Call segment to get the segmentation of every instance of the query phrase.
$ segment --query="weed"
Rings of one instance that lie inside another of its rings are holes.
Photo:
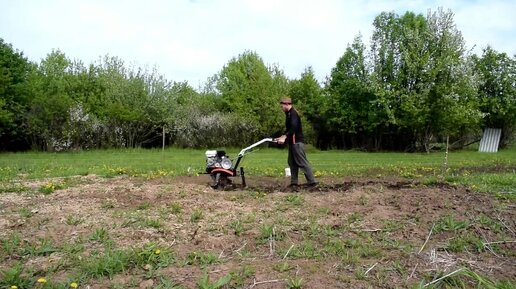
[[[21,234],[17,233],[11,233],[13,234],[7,236],[6,239],[2,239],[1,242],[2,247],[4,252],[8,255],[12,255],[16,253],[22,242]]]
[[[359,199],[359,203],[363,206],[366,206],[369,202],[369,198],[365,195],[361,195]]]
[[[170,213],[177,215],[181,213],[182,211],[182,207],[180,203],[176,202],[173,202],[168,206],[170,210]]]
[[[174,172],[169,172],[158,169],[157,171],[152,171],[145,175],[148,180],[156,179],[157,178],[164,177]]]
[[[345,239],[344,242],[346,247],[349,248],[353,248],[351,249],[357,248],[359,247],[361,243],[356,239]]]
[[[327,242],[324,249],[325,253],[336,256],[339,256],[346,253],[347,249],[345,244],[342,240],[338,239],[332,239]]]
[[[379,270],[375,270],[374,278],[376,282],[378,285],[382,285],[387,283],[387,279],[386,272],[384,269],[377,269]],[[372,288],[371,286],[370,288]]]
[[[381,255],[381,248],[375,244],[367,243],[362,240],[361,241],[354,239],[348,239],[344,241],[344,246],[347,248],[353,249],[353,255],[357,255],[360,257],[370,257],[377,256]],[[344,251],[344,249],[340,250],[347,253],[349,251]]]
[[[371,257],[375,257],[380,256],[382,252],[381,248],[373,244],[367,243],[361,243],[356,249],[357,253],[359,256],[364,258]]]
[[[146,201],[144,202],[139,205],[138,206],[138,210],[146,210],[150,208],[151,206],[150,202]]]
[[[299,206],[303,205],[304,201],[304,199],[301,195],[297,194],[293,194],[285,197],[286,201],[291,204],[295,206]]]
[[[199,209],[194,209],[191,215],[190,220],[193,223],[198,223],[203,217],[203,211]]]
[[[134,212],[129,212],[131,213],[118,213],[114,214],[115,216],[124,217],[121,227],[126,228],[124,227],[135,226],[137,225],[137,223],[141,222],[141,218],[139,214]]]
[[[263,199],[266,195],[267,197],[267,193],[266,192],[258,191],[254,191],[250,193],[251,197],[255,199]]]
[[[353,212],[353,213],[349,215],[347,219],[348,223],[348,224],[352,224],[356,222],[359,222],[363,220],[363,218],[361,214],[357,212]]]
[[[230,287],[233,288],[243,288],[245,283],[245,280],[248,279],[254,275],[256,271],[254,267],[246,265],[242,266],[239,270],[230,272],[231,278]]]
[[[209,253],[199,252],[194,251],[187,254],[185,262],[186,265],[200,265],[201,267],[205,267],[209,265],[215,264],[220,262],[218,256],[210,252]]]
[[[446,231],[456,232],[460,230],[465,229],[469,226],[469,222],[468,221],[464,221],[458,220],[452,215],[447,215],[447,216],[440,218],[437,222],[434,228],[434,231],[436,234],[441,232]]]
[[[39,220],[38,221],[38,229],[40,229],[48,223],[50,222],[50,218],[46,217],[43,218]]]
[[[244,231],[244,227],[241,221],[239,220],[235,220],[230,224],[230,228],[233,229],[235,235],[240,236]]]
[[[0,187],[0,193],[17,193],[30,192],[31,190],[30,188],[22,185],[14,184],[1,184]]]
[[[290,251],[288,256],[293,259],[304,258],[312,259],[317,258],[321,256],[321,252],[320,251],[315,244],[310,241],[303,241],[300,245],[294,246]],[[285,255],[288,249],[284,250],[284,249],[278,251],[280,255]]]
[[[354,275],[356,279],[361,280],[365,280],[366,276],[367,277],[366,271],[367,270],[361,267],[360,267],[358,268],[354,271]]]
[[[341,263],[345,266],[351,265],[352,266],[358,264],[360,259],[358,255],[356,255],[353,251],[349,250],[342,254],[341,255]]]
[[[307,229],[308,238],[316,240],[321,236],[321,228],[319,224],[316,221],[312,220],[311,220],[309,225]]]
[[[383,230],[387,232],[394,232],[399,230],[403,228],[403,223],[396,220],[386,219],[387,220],[382,220],[383,226]]]
[[[451,251],[452,252],[463,252],[469,250],[467,249],[472,249],[477,252],[480,252],[484,250],[484,245],[481,239],[471,234],[463,234],[456,236],[447,242],[447,249]]]
[[[171,251],[167,248],[153,243],[149,243],[142,248],[133,249],[135,260],[136,265],[144,267],[149,265],[155,267],[166,267],[174,262],[174,257]]]
[[[60,251],[65,253],[67,254],[74,255],[78,253],[80,253],[84,251],[84,245],[80,240],[74,243],[65,243],[61,246]]]
[[[79,217],[77,217],[73,215],[68,215],[65,220],[66,224],[71,225],[77,225],[83,223],[84,220]]]
[[[185,191],[182,190],[177,193],[178,197],[182,199],[186,197],[187,195],[188,197],[188,193]]]
[[[205,272],[201,278],[197,281],[197,288],[200,289],[216,289],[221,288],[227,284],[231,281],[231,275],[229,274],[222,277],[216,281],[215,282],[211,282],[208,274]]]
[[[516,284],[511,281],[507,280],[498,281],[494,281],[473,271],[470,269],[465,269],[462,273],[463,275],[468,277],[472,279],[477,285],[477,287],[484,286],[487,288],[508,289],[511,289],[516,288]]]
[[[251,214],[247,214],[243,216],[242,221],[244,223],[251,224],[255,224],[256,222],[256,215],[253,213],[249,213]]]
[[[96,228],[95,231],[89,238],[91,241],[97,241],[101,242],[105,241],[109,239],[108,231],[104,228],[102,227],[100,228]]]
[[[276,230],[276,229],[275,225],[266,224],[262,224],[260,228],[260,234],[258,237],[258,243],[263,243],[267,241],[272,240],[278,241],[282,240],[285,234],[283,232]]]
[[[22,250],[22,255],[39,256],[46,256],[59,250],[53,245],[53,244],[51,240],[43,238],[39,238],[38,240],[39,244],[27,244]]]
[[[302,286],[303,282],[303,278],[301,278],[297,276],[290,278],[287,280],[287,288],[292,289],[300,289]]]
[[[390,249],[399,250],[401,254],[405,253],[406,254],[410,254],[414,249],[412,245],[412,244],[404,242],[402,240],[395,238],[391,238],[391,236],[389,233],[385,233],[380,235],[381,240],[383,249]]]
[[[32,211],[27,208],[20,208],[18,212],[19,212],[20,216],[24,218],[29,218],[33,216],[35,214]]]
[[[406,267],[399,261],[401,260],[396,260],[392,262],[392,265],[395,271],[398,272],[403,278],[406,275],[407,271]]]
[[[325,225],[323,226],[324,236],[326,236],[328,238],[335,237],[339,235],[339,231],[335,229],[332,225]]]
[[[108,289],[122,289],[131,288],[135,288],[139,285],[138,284],[134,277],[133,277],[126,281],[127,282],[114,281],[109,285]]]
[[[479,223],[483,226],[486,227],[496,233],[500,233],[501,232],[503,227],[502,226],[500,223],[492,219],[484,214],[481,214],[474,220]]]
[[[103,168],[107,171],[104,172],[106,177],[114,177],[114,176],[130,174],[130,169],[122,167],[110,167],[106,166]]]
[[[260,228],[260,234],[259,239],[264,240],[268,240],[269,238],[273,238],[275,235],[274,225],[265,224],[261,224],[263,225]]]
[[[83,274],[89,277],[93,277],[97,278],[106,276],[111,278],[118,273],[123,272],[131,267],[131,265],[134,261],[134,256],[133,251],[129,250],[113,250],[108,248],[104,253],[94,253],[88,258],[82,260],[79,264],[80,269]]]
[[[162,227],[162,223],[161,223],[160,219],[156,219],[148,218],[144,220],[143,224],[145,227],[149,227],[153,228],[158,229]]]
[[[50,194],[59,189],[60,189],[64,188],[64,184],[51,182],[48,182],[39,188],[39,192],[45,194]]]
[[[25,272],[23,265],[20,263],[15,263],[13,266],[0,273],[0,288],[12,288],[12,286],[16,286],[18,288],[33,288],[35,283],[32,272]]]
[[[159,276],[158,280],[158,284],[152,287],[155,289],[184,289],[184,287],[177,283],[162,276]]]
[[[465,251],[468,245],[468,243],[466,239],[461,237],[456,237],[448,241],[447,245],[447,249],[451,251],[452,252],[461,252]]]
[[[326,207],[322,207],[318,209],[318,213],[320,213],[322,215],[329,215],[331,213],[331,209]]]
[[[55,289],[67,289],[71,288],[74,289],[79,287],[78,283],[74,282],[69,282],[71,283],[65,282],[59,282],[48,280],[45,278],[38,278],[33,288]]]
[[[104,200],[103,202],[102,200],[101,207],[103,209],[111,209],[115,207],[113,202],[110,200]]]
[[[414,288],[420,289],[427,288],[435,289],[440,288],[464,288],[462,289],[471,288],[510,289],[516,288],[515,284],[508,280],[494,281],[473,271],[468,268],[460,268],[451,273],[440,272],[436,275],[430,277],[434,280],[430,282],[423,280]]]
[[[273,265],[273,269],[276,271],[281,273],[289,271],[295,268],[286,261],[283,262],[277,263]]]

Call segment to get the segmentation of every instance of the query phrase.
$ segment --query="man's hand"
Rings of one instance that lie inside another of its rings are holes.
[[[277,138],[276,139],[277,143],[280,144],[284,144],[286,140],[287,135],[286,137],[286,135],[283,135]]]

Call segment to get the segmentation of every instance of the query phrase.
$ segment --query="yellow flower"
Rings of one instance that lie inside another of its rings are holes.
[[[74,288],[78,288],[78,284],[76,282],[72,282],[70,285],[70,287],[76,289]]]
[[[154,253],[157,255],[159,255],[161,251],[159,250],[161,249],[156,249]]]
[[[13,285],[9,288],[13,289],[17,289],[18,287],[15,285]]]
[[[44,278],[39,278],[37,281],[38,283],[42,283],[43,284],[47,282],[48,281]]]

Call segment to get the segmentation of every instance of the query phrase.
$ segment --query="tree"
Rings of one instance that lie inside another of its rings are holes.
[[[14,49],[11,44],[6,43],[0,37],[0,150],[8,149],[13,150],[26,149],[28,146],[28,138],[25,126],[25,115],[31,100],[29,92],[27,88],[28,77],[33,69],[33,65],[23,56],[23,53]]]
[[[31,103],[30,110],[27,121],[33,147],[51,151],[69,148],[70,141],[67,133],[69,128],[70,110],[72,103],[72,99],[68,92],[68,72],[71,62],[66,55],[58,50],[53,50],[41,63],[36,70],[30,77],[30,87],[34,98]]]
[[[418,141],[413,145],[429,151],[431,142],[442,136],[449,135],[457,139],[478,128],[479,115],[475,100],[475,81],[465,55],[465,46],[461,35],[453,23],[453,13],[438,9],[437,13],[429,11],[426,19],[421,16],[408,12],[400,18],[395,13],[382,13],[374,21],[375,29],[373,36],[372,46],[374,81],[379,90],[376,94],[383,95],[382,102],[389,107],[391,122],[396,126],[401,137],[410,140],[414,138]]]
[[[478,129],[480,118],[476,96],[476,84],[471,65],[467,60],[465,53],[465,44],[460,32],[456,29],[451,11],[445,12],[441,9],[427,15],[429,38],[428,44],[430,56],[425,69],[429,72],[423,96],[425,109],[423,115],[426,118],[420,133],[423,145],[428,152],[433,135],[442,136],[447,135],[459,140],[468,134]]]
[[[499,53],[489,46],[484,49],[481,57],[472,56],[475,67],[475,72],[478,74],[480,83],[478,90],[478,94],[480,105],[480,109],[484,115],[482,122],[484,127],[498,128],[502,128],[502,138],[500,144],[501,147],[505,147],[514,135],[514,131],[516,123],[516,60],[514,56],[511,58],[505,53]]]
[[[295,79],[290,82],[290,87],[289,94],[292,98],[298,111],[304,116],[307,122],[303,127],[305,136],[309,142],[315,143],[319,147],[323,145],[322,143],[317,143],[317,140],[322,140],[327,135],[328,128],[325,126],[326,120],[323,114],[322,99],[322,95],[323,91],[319,83],[316,79],[312,67],[307,67],[301,75],[300,79]]]
[[[296,103],[296,107],[306,116],[309,121],[313,121],[317,119],[321,112],[320,104],[322,95],[322,90],[321,86],[315,77],[312,67],[307,67],[301,75],[299,79],[292,80],[290,83],[289,95],[293,98]]]
[[[278,102],[281,95],[287,92],[286,79],[278,69],[273,67],[272,69],[267,68],[260,57],[254,52],[247,51],[235,58],[231,59],[227,65],[225,65],[218,75],[216,87],[221,97],[222,111],[235,113],[244,117],[254,122],[258,127],[258,133],[257,137],[267,136],[282,129],[282,117],[281,110],[278,109]]]
[[[389,124],[389,120],[388,111],[382,102],[381,95],[375,93],[375,89],[372,85],[367,61],[365,57],[365,47],[359,34],[353,42],[346,50],[333,69],[326,85],[327,96],[325,104],[325,114],[328,119],[328,124],[333,130],[332,134],[342,137],[338,140],[339,146],[350,147],[361,147],[371,149],[379,149],[381,146],[381,141],[382,133]]]
[[[97,113],[100,123],[100,137],[103,141],[102,147],[138,147],[159,137],[156,132],[166,121],[163,116],[164,110],[160,107],[163,103],[169,84],[154,70],[150,72],[146,69],[138,67],[127,68],[122,60],[116,57],[105,56],[100,64],[99,73],[99,81],[104,90],[99,100],[100,105],[96,107]]]
[[[70,66],[69,70],[67,92],[70,96],[72,100],[72,105],[70,108],[70,114],[68,136],[70,140],[70,147],[77,149],[83,149],[98,148],[101,142],[100,135],[101,128],[98,111],[103,107],[102,99],[105,92],[105,86],[99,81],[100,75],[100,69],[91,63],[87,68],[79,61],[73,61]]]

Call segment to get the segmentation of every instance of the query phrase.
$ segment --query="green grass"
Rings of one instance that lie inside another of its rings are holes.
[[[0,160],[0,177],[14,178],[25,175],[29,178],[54,177],[94,174],[110,176],[121,174],[145,174],[156,173],[178,175],[188,175],[188,168],[194,173],[203,171],[205,162],[204,150],[198,150],[170,148],[164,151],[152,149],[110,150],[101,150],[74,152],[52,153],[38,152],[16,153],[2,153]],[[366,175],[376,171],[380,173],[411,173],[410,170],[417,169],[430,172],[440,172],[445,153],[372,153],[334,150],[330,151],[320,151],[311,149],[306,154],[313,165],[315,172],[340,175]],[[480,166],[509,165],[516,166],[516,148],[495,153],[480,153],[476,151],[469,150],[450,152],[448,162],[448,166],[453,169],[475,168]],[[286,149],[261,149],[245,156],[242,163],[246,170],[257,175],[265,175],[282,176],[286,167],[287,155]],[[239,149],[228,149],[227,153],[233,158],[237,155]]]
[[[494,281],[487,278],[475,272],[468,268],[461,268],[453,272],[457,272],[448,276],[442,273],[443,277],[442,278],[435,278],[434,280],[439,282],[430,282],[426,284],[422,281],[416,288],[429,288],[433,289],[442,288],[482,288],[505,289],[514,288],[514,284],[510,281]]]
[[[471,186],[478,191],[489,191],[514,196],[516,185],[516,146],[496,153],[480,153],[474,150],[451,151],[448,156],[447,169],[443,174],[444,153],[403,153],[385,152],[373,153],[335,150],[325,151],[309,149],[307,155],[317,177],[333,176],[368,177],[376,177],[395,176],[410,179],[418,179],[428,182],[438,182],[444,180],[449,183]],[[205,162],[204,150],[169,148],[164,151],[153,149],[100,150],[56,153],[35,152],[15,153],[4,153],[0,155],[0,192],[13,191],[20,191],[17,181],[25,179],[36,179],[94,174],[107,177],[122,175],[139,176],[151,179],[164,176],[183,176],[203,173]],[[263,148],[245,156],[241,164],[245,168],[247,175],[282,177],[287,163],[287,149],[273,149]],[[50,193],[64,185],[62,184],[46,183],[39,189],[45,193]],[[234,158],[239,153],[240,148],[226,149],[230,157]]]
[[[116,250],[109,249],[102,253],[95,252],[88,258],[79,263],[79,269],[81,273],[87,276],[96,278],[104,276],[111,278],[116,274],[130,269],[133,265],[135,257],[133,251],[127,249],[125,250],[122,249]]]

